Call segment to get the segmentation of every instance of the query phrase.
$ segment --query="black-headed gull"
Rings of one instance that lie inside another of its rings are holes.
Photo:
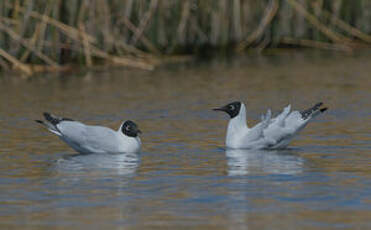
[[[305,127],[308,122],[314,117],[328,109],[326,108],[321,108],[323,103],[318,103],[311,108],[308,109],[301,112],[295,111],[290,112],[291,106],[289,105],[282,110],[284,111],[274,118],[270,117],[272,116],[270,109],[267,114],[262,116],[262,121],[251,128],[248,127],[246,123],[246,106],[241,102],[237,101],[215,109],[217,111],[223,111],[229,114],[231,118],[228,125],[226,139],[226,145],[228,148],[241,149],[274,149],[285,148],[296,134]]]
[[[132,153],[140,151],[141,145],[141,141],[138,135],[141,132],[133,121],[128,120],[123,123],[117,131],[115,131],[107,127],[86,125],[80,122],[67,118],[62,118],[54,116],[48,113],[44,113],[45,121],[37,120],[35,121],[42,124],[50,131],[58,136],[72,148],[81,153],[113,153],[130,152]]]

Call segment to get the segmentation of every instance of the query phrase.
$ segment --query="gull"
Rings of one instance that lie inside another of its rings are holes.
[[[48,113],[43,113],[46,121],[36,120],[35,121],[43,125],[51,132],[57,135],[62,140],[79,153],[124,153],[134,153],[140,151],[141,145],[141,141],[138,135],[141,132],[133,121],[128,120],[121,124],[118,130],[116,131],[106,127],[86,125],[80,122],[67,118],[57,117]]]
[[[282,113],[273,118],[270,110],[267,111],[266,115],[262,115],[261,122],[251,128],[250,129],[246,123],[246,106],[241,102],[237,101],[228,104],[222,107],[213,109],[213,110],[226,112],[231,117],[228,125],[226,139],[226,147],[234,149],[279,149],[287,147],[287,146],[296,134],[306,126],[310,120],[327,110],[327,108],[320,108],[324,104],[321,102],[308,109],[301,112],[297,111],[291,111],[291,105],[289,105],[283,109]]]

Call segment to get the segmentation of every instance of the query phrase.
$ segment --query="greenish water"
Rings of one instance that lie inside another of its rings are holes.
[[[339,54],[287,52],[262,56],[248,56],[163,67],[152,72],[108,68],[104,70],[85,73],[65,73],[57,75],[43,75],[27,80],[9,76],[0,78],[0,229],[227,229],[371,229],[371,137],[370,132],[371,116],[371,55],[343,56]],[[292,142],[290,149],[278,151],[248,151],[244,150],[226,151],[224,145],[227,117],[210,109],[234,100],[243,100],[247,105],[249,125],[256,122],[269,107],[276,113],[289,103],[296,109],[304,109],[322,100],[330,110],[316,119]],[[122,120],[133,119],[142,131],[143,150],[140,154],[122,155],[78,155],[56,137],[44,130],[32,120],[40,118],[44,110],[91,124],[100,124],[116,129]]]

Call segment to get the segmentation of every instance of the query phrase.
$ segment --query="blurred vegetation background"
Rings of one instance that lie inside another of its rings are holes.
[[[371,42],[371,0],[365,0],[54,0],[1,0],[0,5],[0,70],[16,69],[28,75],[40,71],[51,71],[62,70],[73,65],[89,67],[107,63],[150,70],[164,61],[186,54],[207,55],[212,51],[229,52],[239,52],[251,49],[260,51],[268,47],[307,47],[351,52],[356,49],[367,47]]]

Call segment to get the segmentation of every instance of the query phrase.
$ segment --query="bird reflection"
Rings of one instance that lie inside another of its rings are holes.
[[[290,175],[301,173],[303,170],[304,161],[301,157],[296,155],[292,150],[260,150],[238,149],[226,149],[226,155],[228,159],[228,175],[233,176],[237,175],[258,174],[292,174]]]
[[[133,153],[122,153],[112,154],[106,153],[104,154],[82,154],[70,155],[58,160],[56,166],[58,171],[61,172],[77,173],[80,171],[104,171],[105,175],[108,172],[121,175],[129,175],[135,173],[139,163],[139,158],[137,154]]]

